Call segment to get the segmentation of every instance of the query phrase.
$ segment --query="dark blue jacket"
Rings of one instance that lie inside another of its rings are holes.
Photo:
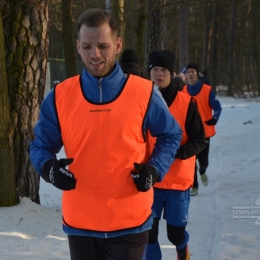
[[[222,110],[221,105],[219,101],[213,91],[212,89],[210,92],[209,103],[211,107],[213,110],[213,117],[214,117],[218,120],[221,114]],[[187,87],[188,91],[191,96],[193,96],[197,95],[200,91],[203,85],[203,83],[199,81],[193,85],[189,85],[188,83]]]
[[[167,106],[163,103],[161,95],[158,94],[158,90],[154,89],[146,117],[144,123],[144,132],[148,129],[153,136],[157,137],[157,141],[152,154],[147,163],[152,165],[157,169],[159,177],[159,182],[164,177],[174,159],[177,150],[178,150],[182,135],[182,132],[178,124],[168,110]],[[42,167],[45,162],[50,159],[56,159],[56,154],[59,153],[63,145],[62,138],[55,106],[54,92],[52,89],[44,100],[41,106],[39,119],[34,129],[35,135],[35,140],[30,143],[30,157],[33,165],[39,174],[41,174]],[[85,70],[81,74],[84,94],[94,103],[104,103],[113,100],[120,92],[125,83],[127,76],[123,72],[117,62],[114,71],[106,77],[99,79],[92,76]],[[152,217],[144,225],[138,228],[114,232],[104,234],[99,232],[90,232],[69,228],[64,225],[64,231],[68,234],[73,234],[94,236],[101,237],[110,237],[139,232],[150,229],[152,224]]]

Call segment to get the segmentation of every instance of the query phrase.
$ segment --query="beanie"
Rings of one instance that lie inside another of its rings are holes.
[[[204,70],[200,73],[203,74],[205,76],[207,76],[208,73],[207,70]]]
[[[133,49],[127,49],[123,51],[121,57],[120,62],[121,64],[130,62],[137,63],[138,65],[139,61],[136,51]]]
[[[191,68],[195,70],[196,70],[197,76],[199,76],[199,72],[200,68],[198,64],[195,62],[191,62],[187,64],[186,69],[186,73],[187,71],[187,70]]]
[[[150,76],[150,72],[152,68],[157,66],[165,68],[170,71],[171,77],[173,74],[173,70],[175,58],[175,54],[173,51],[169,50],[162,50],[158,51],[153,51],[149,54],[148,61],[148,73]]]

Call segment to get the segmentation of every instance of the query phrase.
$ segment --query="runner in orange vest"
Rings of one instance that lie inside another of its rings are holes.
[[[165,176],[163,181],[154,185],[154,194],[153,211],[154,221],[153,226],[149,233],[149,244],[146,251],[146,255],[142,259],[151,260],[161,260],[162,256],[158,240],[159,222],[161,216],[163,210],[167,224],[167,236],[171,243],[176,246],[177,255],[177,259],[182,260],[189,260],[190,258],[188,247],[189,234],[185,229],[188,222],[188,212],[190,200],[190,189],[193,183],[193,179],[196,155],[206,146],[206,140],[202,121],[195,102],[190,96],[181,92],[184,83],[180,77],[172,78],[175,55],[171,50],[152,51],[148,58],[149,74],[153,82],[159,89],[171,113],[180,125],[183,133],[182,138],[181,145],[175,157],[176,159]],[[149,149],[151,153],[157,138],[149,137]]]
[[[204,84],[199,81],[199,65],[195,62],[191,62],[187,64],[185,71],[187,83],[188,84],[184,86],[183,91],[184,93],[188,94],[196,100],[199,111],[203,122],[205,133],[207,140],[207,146],[196,156],[199,164],[199,171],[202,182],[204,186],[208,186],[208,177],[206,173],[207,168],[209,163],[209,158],[210,137],[214,136],[216,132],[215,127],[217,123],[221,113],[222,109],[220,103],[216,97],[211,86]],[[191,195],[194,196],[198,194],[198,188],[197,167],[196,163],[194,173],[194,181],[193,186],[191,191]]]
[[[157,182],[161,182],[174,159],[181,140],[182,131],[174,118],[169,112],[160,95],[154,89],[151,81],[137,76],[124,74],[116,60],[116,55],[120,53],[122,46],[122,40],[117,34],[117,21],[104,10],[90,9],[78,17],[77,26],[77,49],[82,59],[85,68],[81,74],[68,79],[57,85],[46,97],[41,106],[39,119],[34,129],[35,138],[30,145],[30,157],[34,167],[44,180],[63,190],[62,201],[63,230],[68,236],[71,260],[140,260],[144,252],[148,239],[148,234],[153,222],[152,212],[153,192],[152,186]],[[158,141],[151,155],[147,157],[146,138],[148,130],[156,137]],[[64,145],[66,157],[58,160],[56,155]]]

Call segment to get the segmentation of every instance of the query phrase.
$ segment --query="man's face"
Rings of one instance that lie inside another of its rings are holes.
[[[85,67],[90,74],[95,77],[103,77],[110,73],[113,69],[115,62],[116,54],[120,53],[122,46],[122,42],[121,38],[117,38],[112,32],[107,22],[98,27],[88,27],[83,24],[80,29],[79,34],[79,38],[77,41],[77,49],[85,66]]]
[[[190,69],[187,69],[186,74],[186,79],[189,85],[194,85],[198,80],[198,78],[196,70],[192,68],[188,68]]]
[[[165,88],[169,86],[171,78],[171,75],[169,70],[163,67],[156,66],[152,68],[150,72],[151,79],[154,83],[154,84],[160,88]]]

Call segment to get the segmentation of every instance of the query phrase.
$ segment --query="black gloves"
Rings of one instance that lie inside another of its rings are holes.
[[[181,157],[181,151],[180,150],[181,146],[180,146],[175,155],[175,158],[180,159],[184,159],[182,158]]]
[[[152,165],[134,163],[134,166],[136,171],[132,171],[131,174],[138,191],[145,192],[149,190],[155,183],[157,181],[158,175],[156,170]]]
[[[74,174],[66,169],[65,167],[73,162],[74,159],[70,158],[71,159],[67,159],[53,160],[49,160],[44,163],[42,170],[42,178],[47,182],[51,183],[56,187],[62,190],[68,190],[75,189],[77,180],[74,178]]]
[[[206,124],[210,126],[211,125],[216,125],[217,121],[218,120],[214,117],[212,117],[212,118],[204,122],[206,123]]]

